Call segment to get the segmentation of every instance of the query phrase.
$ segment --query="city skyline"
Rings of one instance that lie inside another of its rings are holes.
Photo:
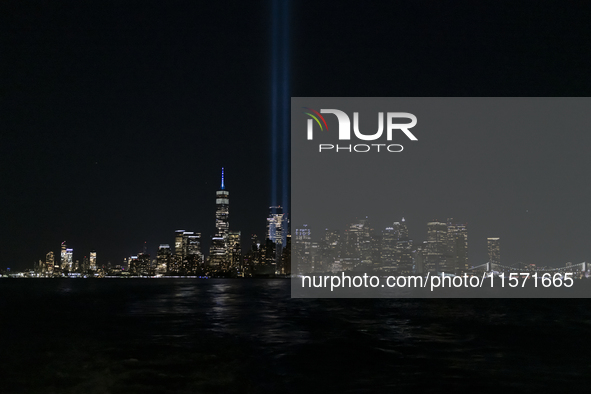
[[[229,216],[229,192],[226,188],[224,168],[222,166],[218,189],[215,193],[215,229],[209,237],[210,242],[204,242],[208,237],[201,237],[208,232],[198,231],[175,230],[175,234],[171,256],[180,257],[179,265],[187,254],[195,255],[201,266],[216,267],[213,272],[227,270],[230,265],[237,266],[236,262],[230,263],[228,251],[232,249],[240,252],[240,257],[251,248],[249,241],[259,236],[256,232],[248,235],[241,234],[240,230],[230,231]],[[398,239],[409,240],[414,254],[421,244],[439,241],[439,226],[446,232],[462,233],[462,241],[465,245],[462,258],[466,263],[461,264],[467,268],[485,263],[501,264],[500,255],[500,237],[486,237],[486,248],[487,260],[481,256],[470,256],[474,264],[467,263],[467,223],[455,223],[451,217],[444,222],[433,219],[426,223],[427,231],[423,241],[421,237],[409,237],[408,223],[403,216],[400,221],[391,222],[393,227],[376,225],[371,228],[372,235],[387,238],[390,231],[405,235]],[[83,267],[96,271],[98,267],[113,266],[122,266],[129,270],[138,257],[142,255],[150,257],[159,256],[163,249],[171,250],[170,244],[160,242],[156,252],[149,253],[146,241],[136,252],[120,258],[115,261],[99,261],[97,266],[97,253],[95,249],[83,252],[84,257],[74,256],[74,249],[63,240],[58,261],[54,259],[55,254],[53,250],[46,252],[43,266],[48,266],[50,261],[55,261],[55,267],[65,271],[77,271]],[[262,241],[271,240],[277,247],[277,265],[281,259],[282,245],[286,244],[287,236],[291,235],[288,213],[283,211],[281,206],[270,206]],[[297,244],[303,230],[312,242],[324,239],[324,235],[320,235],[305,223],[294,229]],[[545,266],[547,262],[525,261],[504,257],[504,261],[511,265],[536,265]],[[31,269],[40,265],[42,261],[41,257],[24,269]],[[573,262],[566,257],[565,261],[554,262],[551,267]],[[425,266],[439,267],[437,262],[424,262]],[[320,229],[321,232],[338,231],[342,229],[328,228]],[[367,216],[356,223],[371,223]],[[353,226],[354,221],[348,223],[343,230],[347,232],[349,226]],[[481,240],[471,240],[472,245],[485,242]],[[383,224],[386,220],[383,216],[376,221]],[[519,243],[518,238],[508,243]],[[434,254],[441,254],[441,251],[433,250]],[[12,269],[11,265],[0,269]],[[193,227],[199,229],[212,226]],[[20,263],[12,266],[19,267]],[[167,272],[171,271],[167,266]]]
[[[229,249],[238,248],[242,254],[250,249],[250,241],[252,237],[264,233],[266,239],[270,239],[279,246],[277,250],[277,259],[281,257],[281,244],[286,245],[286,236],[291,235],[287,212],[282,212],[282,206],[270,206],[265,229],[258,232],[246,235],[239,231],[230,231],[229,218],[229,191],[225,188],[224,167],[222,167],[218,190],[215,193],[215,229],[209,237],[210,242],[201,234],[207,234],[206,230],[197,232],[175,229],[174,247],[173,251],[177,256],[180,250],[186,250],[189,238],[193,239],[194,250],[193,254],[199,255],[200,264],[222,266],[228,263],[224,257]],[[63,270],[74,272],[79,267],[85,266],[97,270],[97,251],[93,249],[74,255],[74,249],[69,241],[62,241],[61,246],[61,251],[57,254],[59,261],[54,260],[55,250],[50,250],[45,254],[44,266],[51,260]],[[482,256],[470,256],[474,263],[466,266],[474,266],[489,262],[496,264],[501,264],[500,255],[500,237],[486,237],[486,239],[471,240],[471,244],[486,244],[487,260]],[[159,255],[163,247],[170,249],[170,244],[160,242],[155,252],[150,253],[147,249],[146,241],[136,252],[122,257],[114,261],[99,261],[98,267],[111,266],[125,266],[128,270],[131,266],[130,261],[143,253],[153,257]],[[445,222],[440,222],[436,219],[427,222],[424,242],[421,237],[416,237],[413,247],[415,250],[419,244],[436,240],[438,232],[437,225],[444,226],[449,232],[451,217]],[[382,236],[402,223],[404,227],[405,238],[409,239],[408,223],[403,216],[401,221],[392,222],[394,227],[384,226],[378,229],[379,225],[371,229],[376,234],[380,231]],[[312,241],[317,241],[323,237],[306,224],[294,229],[297,240],[299,231],[304,227]],[[529,264],[545,266],[548,262],[524,261],[505,257],[504,261],[510,265]],[[4,270],[25,265],[25,270],[37,266],[43,259],[39,257],[27,266],[21,262],[0,268]],[[560,266],[567,263],[576,264],[581,262],[569,260],[566,256],[564,261],[555,262],[549,266]],[[457,231],[460,227],[466,232],[467,223],[452,223],[453,231]],[[327,227],[319,230],[323,232],[331,230],[339,231],[341,229]],[[227,244],[230,234],[234,240],[234,247]],[[387,220],[383,217],[379,217],[376,222],[383,223]],[[192,226],[199,229],[213,226]],[[514,239],[509,243],[518,243],[519,239]],[[360,223],[370,219],[366,216]],[[220,255],[213,258],[216,262],[212,263],[212,256]]]
[[[204,246],[202,232],[187,231],[178,229],[174,231],[174,248],[171,252],[170,244],[160,243],[156,253],[149,253],[146,241],[138,252],[122,257],[115,261],[98,262],[98,267],[109,267],[121,266],[131,271],[132,266],[137,264],[138,256],[160,256],[169,254],[173,259],[178,258],[177,262],[170,262],[179,266],[173,271],[179,271],[183,265],[183,261],[187,256],[192,255],[196,257],[195,265],[213,267],[214,272],[228,270],[229,266],[237,266],[234,255],[237,253],[241,255],[250,249],[251,244],[241,245],[241,231],[231,231],[229,222],[230,212],[229,192],[225,186],[224,170],[222,166],[220,184],[215,194],[215,229],[211,234],[209,246],[209,254],[204,251],[208,248]],[[271,206],[269,215],[266,219],[267,225],[264,233],[276,243],[285,245],[289,229],[280,227],[287,224],[287,213],[282,211],[281,206]],[[55,267],[65,271],[78,271],[83,265],[80,260],[74,257],[74,248],[67,248],[68,243],[64,240],[61,244],[61,249],[59,261],[55,262]],[[84,258],[88,264],[87,269],[97,270],[97,252],[93,249]],[[45,256],[44,267],[49,265],[49,261],[54,262],[54,251],[48,251]],[[247,236],[249,240],[258,237],[257,232]],[[41,265],[36,259],[32,264],[33,268]],[[0,270],[16,271],[9,267],[0,267]],[[279,256],[282,250],[279,246],[278,250]],[[276,223],[273,218],[280,218]],[[271,236],[270,227],[274,228]],[[281,212],[278,216],[275,212]]]
[[[267,238],[262,243],[254,233],[250,237],[250,245],[246,244],[244,252],[241,247],[240,231],[227,231],[223,254],[220,245],[212,248],[209,255],[204,254],[201,245],[201,233],[182,230],[175,230],[174,250],[167,244],[160,244],[155,260],[144,250],[115,264],[97,264],[97,253],[94,249],[81,261],[73,258],[73,249],[68,247],[65,241],[61,243],[60,260],[55,262],[53,250],[47,253],[44,260],[33,264],[31,271],[43,276],[64,275],[75,277],[85,276],[118,277],[123,272],[136,276],[187,276],[194,277],[223,275],[227,277],[232,271],[240,277],[248,277],[261,274],[265,276],[274,275],[361,271],[403,274],[447,273],[458,274],[485,267],[488,271],[494,266],[501,269],[516,268],[531,270],[561,268],[582,265],[587,268],[586,262],[561,262],[552,266],[520,261],[507,263],[501,260],[500,237],[490,237],[486,238],[488,260],[469,260],[468,228],[467,223],[460,223],[449,217],[446,222],[432,221],[426,223],[426,238],[414,237],[410,234],[404,217],[383,229],[374,228],[368,217],[351,222],[343,230],[326,228],[314,232],[306,223],[294,229],[293,242],[290,231],[274,227],[280,223],[285,223],[280,208],[271,206],[267,220]],[[272,252],[257,263],[265,265],[258,268],[252,265],[260,249],[265,256],[265,246],[273,245]],[[215,219],[219,229],[228,229],[226,220],[220,225],[220,206]],[[223,201],[221,209],[227,217],[228,201]],[[288,254],[292,251],[293,246],[294,256],[288,257],[282,252],[286,245]],[[18,274],[21,272],[1,269],[6,274]]]

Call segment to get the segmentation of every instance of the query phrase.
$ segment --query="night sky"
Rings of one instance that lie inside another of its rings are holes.
[[[226,168],[226,186],[230,193],[230,229],[242,231],[245,245],[251,232],[263,237],[270,198],[271,68],[271,2],[123,2],[4,2],[0,6],[0,96],[2,100],[0,154],[0,247],[0,268],[27,268],[51,250],[58,254],[62,240],[74,249],[74,258],[79,260],[96,248],[100,264],[121,262],[123,258],[141,251],[145,240],[152,255],[160,243],[172,244],[175,229],[201,232],[206,240],[214,231],[215,196],[222,166]],[[589,8],[581,3],[549,3],[413,1],[409,2],[293,1],[291,5],[291,96],[589,96],[591,92],[591,29],[588,24]],[[537,237],[551,237],[557,227],[548,225],[548,232],[529,233],[516,230],[510,235],[523,238],[524,244],[535,244]],[[577,201],[581,222],[590,219],[586,187]],[[590,168],[573,165],[572,182],[588,183]],[[543,202],[570,203],[560,198],[559,187],[543,190]],[[425,239],[427,225],[418,222],[410,227],[413,239]],[[470,222],[460,207],[451,206],[439,219],[448,215]],[[534,146],[521,152],[524,162],[541,160]],[[572,160],[568,150],[557,147],[553,160]],[[420,212],[424,206],[403,207],[404,212]],[[590,141],[571,138],[567,143],[587,145]],[[535,141],[534,131],[520,139]]]

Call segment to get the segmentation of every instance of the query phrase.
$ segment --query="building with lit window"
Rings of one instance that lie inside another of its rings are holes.
[[[452,218],[448,218],[447,222],[448,240],[447,256],[448,260],[448,267],[452,273],[459,274],[468,270],[468,241],[467,224],[463,223],[455,223]]]
[[[62,269],[66,270],[67,271],[73,271],[74,267],[73,254],[73,249],[69,248],[66,248],[63,255],[64,259],[62,265]]]
[[[229,266],[231,257],[229,251],[228,235],[229,231],[229,192],[225,189],[224,176],[224,169],[222,168],[221,186],[220,190],[216,191],[216,196],[215,233],[212,237],[210,247],[210,252],[208,258],[207,270],[213,273],[219,273]]]
[[[94,251],[90,251],[89,258],[89,268],[91,271],[95,271],[98,269],[97,262],[97,256],[96,251],[92,250]]]
[[[277,245],[282,245],[287,234],[286,229],[284,215],[283,211],[281,206],[272,206],[269,208],[270,212],[267,221],[267,238],[274,242]]]
[[[137,276],[149,276],[153,275],[151,267],[150,255],[146,253],[140,253],[136,256],[131,256],[129,264],[129,269],[132,275]]]
[[[242,263],[241,236],[241,231],[230,231],[228,234],[228,238],[227,245],[228,243],[229,262],[228,260],[229,265],[227,269],[231,274],[238,274],[242,275],[243,270]]]
[[[61,243],[60,261],[60,265],[62,270],[66,270],[67,268],[66,254],[67,246],[65,241]]]
[[[448,239],[447,234],[447,223],[437,221],[427,222],[427,240],[424,246],[424,263],[426,272],[436,273],[443,272],[449,272],[449,268],[447,264],[447,243]]]
[[[54,261],[54,255],[53,251],[51,251],[46,254],[46,256],[45,269],[47,273],[51,275],[53,273],[54,269],[55,262]]]
[[[295,229],[295,233],[293,249],[293,260],[296,274],[304,274],[311,273],[313,269],[312,265],[311,246],[312,241],[311,238],[311,230],[306,223],[300,228]]]
[[[488,254],[489,263],[494,264],[500,264],[500,238],[496,237],[492,238],[487,238]]]
[[[172,255],[169,244],[161,244],[157,252],[157,258],[156,273],[161,274],[168,273],[166,272],[171,272],[174,267],[172,267]]]

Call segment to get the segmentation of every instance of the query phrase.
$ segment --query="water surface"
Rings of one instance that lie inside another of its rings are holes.
[[[102,280],[63,279],[0,280],[1,392],[6,393],[281,393],[324,392],[360,393],[381,392],[441,392],[446,389],[462,392],[469,389],[484,392],[504,390],[526,392],[539,391],[586,390],[591,374],[591,303],[585,299],[532,300],[486,299],[291,299],[289,280],[106,279]]]

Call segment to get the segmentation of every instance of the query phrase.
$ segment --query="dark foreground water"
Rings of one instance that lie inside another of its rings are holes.
[[[582,299],[534,300],[480,299],[402,299],[320,300],[290,299],[289,280],[204,280],[160,279],[64,280],[41,279],[37,280],[0,280],[0,393],[299,393],[444,392],[588,392],[591,386],[591,301]]]

